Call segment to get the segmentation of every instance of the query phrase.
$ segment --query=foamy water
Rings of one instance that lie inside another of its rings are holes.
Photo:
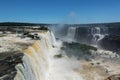
[[[17,72],[17,74],[14,80],[104,80],[107,76],[108,78],[109,74],[107,73],[106,74],[106,69],[110,70],[111,69],[112,69],[114,65],[112,67],[112,62],[103,63],[101,59],[97,60],[93,59],[90,61],[82,60],[78,60],[74,57],[68,57],[67,55],[63,54],[62,55],[61,57],[55,58],[54,56],[62,53],[60,49],[62,45],[62,43],[63,42],[59,41],[56,42],[54,35],[52,33],[48,31],[48,32],[39,33],[40,36],[42,37],[41,40],[37,40],[32,46],[30,46],[25,50],[24,51],[23,64],[19,64],[16,66]],[[106,53],[112,55],[112,53],[108,52]],[[95,53],[101,53],[101,51],[99,51]],[[119,69],[120,67],[120,66],[116,68]],[[110,73],[111,76],[111,74],[113,74],[114,73]],[[109,65],[109,67],[106,66]],[[100,64],[97,63],[99,62]]]
[[[53,51],[55,52],[51,53],[49,64],[50,64],[49,69],[49,74],[50,80],[83,80],[81,76],[79,75],[81,74],[76,73],[74,70],[78,68],[81,68],[80,63],[79,61],[74,58],[69,58],[66,56],[64,54],[62,58],[55,58],[52,56],[59,54],[59,50],[62,45],[61,43],[63,42],[57,42],[58,44],[57,43],[57,48],[53,49]]]

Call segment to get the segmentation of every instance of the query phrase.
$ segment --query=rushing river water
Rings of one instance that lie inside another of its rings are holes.
[[[77,43],[73,43],[69,42],[65,43],[60,40],[57,40],[57,42],[54,35],[51,30],[46,32],[44,32],[37,34],[41,36],[41,39],[36,41],[32,46],[29,46],[25,51],[24,49],[24,54],[25,54],[22,59],[23,63],[18,64],[16,67],[17,71],[17,75],[15,76],[14,80],[103,80],[107,77],[113,74],[118,74],[119,72],[120,71],[115,71],[120,68],[120,65],[117,63],[112,64],[114,61],[118,62],[120,61],[115,59],[117,58],[118,60],[119,55],[116,54],[109,51],[101,50],[97,50],[97,48]],[[76,28],[70,28],[67,36],[73,40],[75,33]],[[114,70],[113,67],[115,64],[116,66],[116,68]],[[96,34],[99,33],[100,33],[98,29],[97,30]],[[105,54],[109,57],[107,57],[102,54]],[[112,72],[108,72],[112,70],[113,68]],[[73,33],[73,35],[70,34]],[[91,50],[91,54],[90,52]],[[102,55],[104,56],[101,56]],[[110,67],[107,67],[108,66]]]

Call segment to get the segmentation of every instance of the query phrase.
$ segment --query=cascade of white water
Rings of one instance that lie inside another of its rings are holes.
[[[67,57],[65,57],[60,59],[56,59],[55,60],[54,55],[57,55],[61,53],[59,52],[61,45],[62,47],[62,42],[60,41],[56,42],[58,43],[56,44],[54,34],[48,31],[49,32],[45,32],[41,33],[40,32],[41,40],[37,40],[33,45],[29,47],[25,50],[24,51],[25,56],[24,54],[22,61],[23,59],[23,63],[22,64],[18,64],[16,67],[17,71],[17,75],[15,76],[14,80],[83,80],[80,74],[79,74],[73,69],[80,68],[80,62],[78,60],[74,59],[70,59]],[[52,48],[53,44],[55,43],[57,47]]]
[[[95,27],[91,29],[91,33],[93,36],[93,42],[97,43],[97,42],[105,37],[106,34],[107,36],[108,32],[107,28]]]
[[[56,46],[56,40],[54,35],[52,31],[51,32],[51,37],[52,45],[55,46]]]
[[[92,32],[93,36],[93,40],[96,41],[100,38],[101,35],[100,32],[101,34],[100,29],[99,27],[95,27],[93,30],[93,34]]]
[[[67,40],[71,42],[75,40],[74,39],[76,31],[76,27],[69,27],[68,29],[67,36]]]
[[[56,42],[54,35],[54,34],[48,31],[46,32],[39,33],[39,34],[41,37],[41,39],[36,41],[35,42],[32,46],[30,46],[25,50],[24,51],[23,62],[22,64],[18,64],[16,67],[17,71],[17,75],[15,76],[14,80],[103,80],[104,78],[102,74],[100,73],[105,74],[105,70],[104,72],[103,69],[90,64],[89,62],[82,60],[77,60],[76,57],[69,57],[64,54],[65,52],[62,53],[62,51],[60,52],[62,46],[63,48],[62,41],[58,41]],[[59,58],[55,58],[55,55],[58,55],[61,54],[61,57]],[[94,60],[90,62],[95,62],[94,64],[96,64],[96,62]],[[53,46],[55,43],[56,47],[53,48]],[[98,32],[99,33],[102,31]],[[98,53],[97,51],[96,53]]]
[[[47,74],[48,70],[48,65],[49,67],[48,62],[48,58],[49,60],[48,56],[51,48],[52,48],[52,43],[53,45],[52,41],[54,37],[49,36],[52,34],[49,32],[50,31],[46,32],[40,33],[40,36],[42,36],[42,39],[35,42],[32,46],[28,47],[29,48],[24,51],[25,54],[23,58],[23,64],[18,64],[16,67],[16,68],[18,72],[14,80],[49,80],[48,77],[48,72]]]

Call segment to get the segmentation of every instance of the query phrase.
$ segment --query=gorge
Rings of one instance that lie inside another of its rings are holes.
[[[58,30],[54,27],[52,28],[48,26],[54,26],[52,25],[43,25],[47,27],[36,26],[30,27],[26,27],[24,30],[24,27],[17,27],[17,31],[15,31],[14,27],[13,29],[9,31],[8,27],[4,30],[5,31],[1,30],[0,48],[1,50],[0,73],[0,80],[119,80],[120,65],[119,52],[118,53],[119,43],[119,27],[113,28],[112,26],[112,29],[108,27],[91,27],[67,26],[61,27],[63,28]],[[107,46],[107,44],[111,45],[111,41],[113,46]],[[59,32],[59,36],[57,36],[58,34]],[[49,29],[46,28],[48,27]]]

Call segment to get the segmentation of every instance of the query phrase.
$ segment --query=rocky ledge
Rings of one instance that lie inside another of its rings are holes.
[[[15,75],[16,75],[17,71],[16,72],[15,66],[20,63],[22,63],[22,57],[24,56],[23,51],[24,50],[29,46],[33,44],[34,43],[34,39],[27,37],[21,38],[23,37],[18,36],[18,34],[8,33],[0,33],[0,80],[13,80]]]
[[[15,54],[10,56],[5,58],[6,59],[0,60],[0,80],[13,80],[13,79],[17,72],[16,71],[15,67],[18,63],[22,63],[22,59],[23,55],[22,53],[17,53]]]
[[[120,80],[120,74],[115,74],[117,75],[113,75],[105,79],[106,80]]]

